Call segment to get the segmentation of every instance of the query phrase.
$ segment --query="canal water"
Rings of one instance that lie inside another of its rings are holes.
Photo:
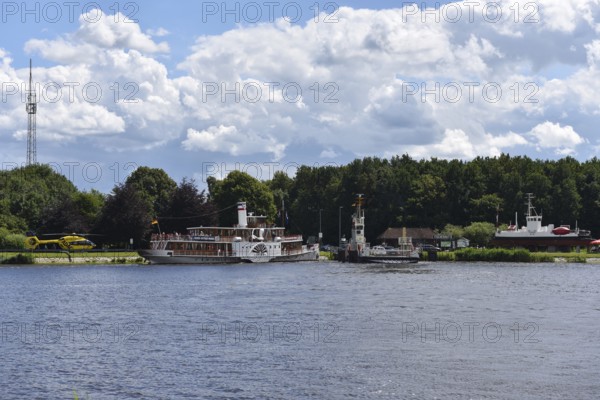
[[[227,266],[41,266],[0,268],[0,399],[73,399],[75,392],[80,399],[478,399],[597,399],[600,392],[600,266],[581,264],[465,264],[429,263],[391,267],[329,263],[301,263]]]

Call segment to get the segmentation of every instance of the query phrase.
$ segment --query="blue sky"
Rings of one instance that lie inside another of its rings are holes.
[[[207,176],[224,177],[229,170],[240,169],[266,180],[278,169],[293,174],[298,165],[342,165],[357,157],[407,155],[417,158],[471,158],[506,153],[553,159],[569,155],[583,161],[597,155],[600,145],[596,132],[599,117],[600,7],[594,0],[549,0],[542,3],[511,0],[496,2],[424,2],[294,1],[220,2],[69,2],[3,2],[0,29],[0,78],[2,82],[1,157],[3,170],[25,162],[27,121],[22,96],[29,58],[33,59],[38,92],[38,162],[49,163],[81,188],[108,192],[138,165],[162,168],[174,178],[193,177],[202,188]]]

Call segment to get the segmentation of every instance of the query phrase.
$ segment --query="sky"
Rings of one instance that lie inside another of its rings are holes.
[[[0,157],[4,171],[26,163],[27,115],[24,108],[31,57],[37,97],[37,162],[49,164],[83,190],[97,189],[106,194],[140,165],[164,169],[175,181],[192,177],[201,189],[210,175],[222,180],[231,170],[240,170],[266,181],[278,170],[293,176],[299,165],[344,165],[356,158],[371,156],[388,158],[406,153],[414,158],[470,159],[506,153],[540,159],[558,159],[569,155],[583,162],[598,155],[600,142],[596,129],[600,120],[600,1],[592,0],[420,2],[376,1],[175,1],[1,2],[0,7],[0,75],[2,102],[0,116]]]

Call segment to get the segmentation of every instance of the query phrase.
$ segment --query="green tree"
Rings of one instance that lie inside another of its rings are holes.
[[[582,207],[580,220],[586,223],[585,229],[593,229],[597,227],[589,225],[593,220],[597,225],[600,220],[600,162],[597,158],[593,158],[582,165],[582,171],[578,184],[580,191],[582,202]],[[596,234],[599,232],[596,228]]]
[[[12,216],[5,219],[5,225],[19,224],[19,220],[23,220],[28,228],[36,230],[43,228],[48,218],[48,211],[60,207],[66,198],[69,198],[78,191],[73,184],[65,177],[57,173],[47,165],[38,164],[3,172],[0,175],[0,192],[2,200],[1,211]]]
[[[425,174],[413,182],[412,190],[412,194],[408,202],[412,216],[411,225],[416,226],[428,227],[443,226],[446,219],[443,212],[446,199],[446,187],[443,181],[440,177]]]
[[[152,213],[152,206],[148,198],[142,195],[133,185],[121,184],[116,186],[106,200],[99,219],[97,225],[96,231],[104,234],[105,236],[103,240],[112,243],[117,243],[122,246],[128,244],[130,238],[134,239],[134,245],[138,247],[143,245],[143,241],[151,229]]]
[[[266,182],[267,186],[273,191],[276,190],[280,190],[287,194],[291,191],[294,185],[294,179],[290,178],[287,174],[282,171],[276,171],[274,174],[272,179]]]
[[[469,210],[469,198],[473,195],[469,186],[472,182],[467,179],[465,171],[465,164],[459,160],[451,160],[448,165],[445,172],[445,182],[447,190],[446,200],[447,222],[454,224],[464,224],[468,222],[471,216]],[[478,171],[477,166],[472,169]]]
[[[82,216],[78,211],[72,196],[68,196],[59,204],[52,204],[45,207],[44,212],[45,217],[43,226],[39,227],[38,231],[46,233],[55,233],[59,234],[66,233],[89,233],[89,229]]]
[[[211,200],[215,203],[218,209],[225,211],[220,213],[219,217],[220,225],[225,226],[232,226],[237,223],[237,214],[235,210],[235,205],[240,201],[245,201],[247,204],[247,210],[257,215],[265,215],[269,221],[274,221],[276,210],[273,195],[268,186],[264,183],[241,171],[231,171],[226,178],[220,181],[211,176],[207,180]]]
[[[463,227],[455,225],[450,224],[446,224],[444,228],[441,233],[445,235],[448,235],[455,239],[458,239],[465,236],[465,230]]]
[[[488,246],[490,242],[494,235],[496,229],[493,223],[485,222],[475,222],[470,225],[464,228],[464,237],[470,240],[471,246],[477,246],[484,247]]]
[[[95,225],[96,221],[100,214],[106,198],[102,193],[94,189],[88,192],[80,192],[75,195],[73,201],[76,208],[87,226],[91,228]]]
[[[215,226],[217,223],[217,216],[216,209],[213,204],[209,201],[204,191],[199,192],[194,180],[189,180],[185,177],[172,193],[169,209],[165,216],[159,218],[159,224],[162,230],[166,232],[186,232],[187,228],[201,226]]]
[[[471,222],[487,222],[496,221],[496,215],[504,208],[502,199],[495,193],[493,194],[485,194],[479,198],[471,200],[471,209],[472,207],[471,218]]]
[[[577,161],[572,158],[568,157],[558,161],[554,169],[553,178],[554,187],[552,191],[553,195],[552,220],[557,224],[574,225],[579,218],[582,207],[582,198],[578,191],[577,178],[579,171],[579,165]]]
[[[151,213],[155,216],[161,216],[166,215],[167,211],[170,207],[170,203],[174,192],[177,187],[177,183],[163,170],[159,168],[152,168],[143,166],[136,169],[127,179],[125,183],[136,188],[144,198],[148,200],[152,206]]]
[[[317,167],[301,166],[298,170],[294,179],[294,184],[286,205],[290,219],[290,231],[305,234],[309,236],[316,236],[319,230],[319,215],[322,219],[323,239],[324,243],[337,243],[338,228],[338,207],[344,203],[340,200],[342,183],[341,182],[342,168],[327,166]],[[276,205],[280,208],[280,204]]]
[[[9,202],[9,198],[2,198],[0,201],[0,228],[4,228],[11,232],[25,232],[28,226],[27,222],[22,218],[12,214],[10,211]]]
[[[282,216],[281,211],[282,208],[291,208],[290,197],[290,193],[292,190],[294,184],[294,180],[281,171],[275,172],[272,180],[265,182],[273,194],[274,203],[278,211],[278,217],[276,223],[277,223],[285,219],[285,215]]]

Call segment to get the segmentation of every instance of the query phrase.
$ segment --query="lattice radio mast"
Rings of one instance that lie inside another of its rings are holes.
[[[36,93],[32,83],[32,62],[30,58],[30,68],[29,87],[27,91],[27,100],[26,109],[28,116],[27,152],[27,160],[26,165],[32,165],[37,163],[36,136],[36,114],[37,110]]]

